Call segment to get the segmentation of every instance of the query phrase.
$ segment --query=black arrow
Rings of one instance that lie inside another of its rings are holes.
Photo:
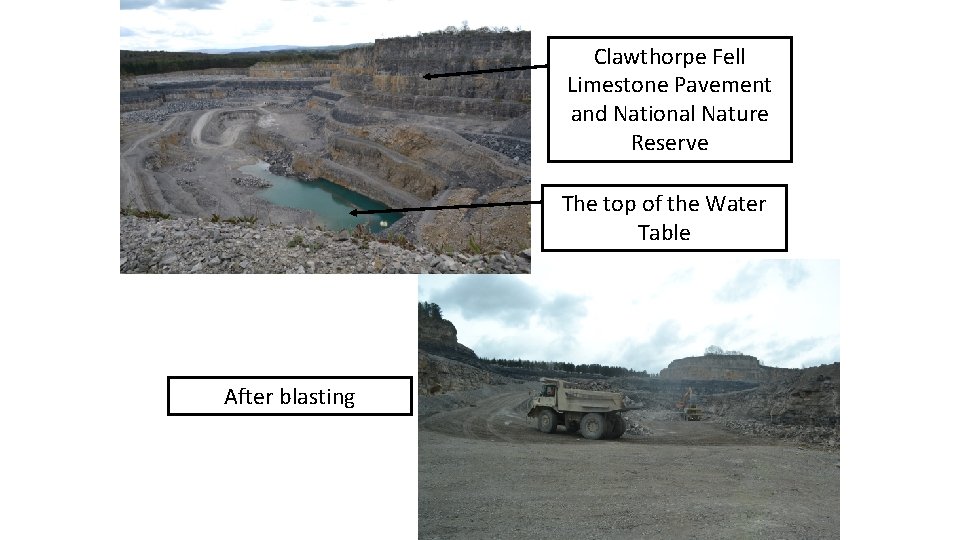
[[[513,206],[537,204],[542,204],[541,200],[535,201],[520,201],[493,203],[485,203],[458,205],[408,208],[391,208],[372,210],[361,210],[355,209],[348,213],[353,216],[357,216],[361,214],[376,214],[438,210],[459,209],[504,206]]]
[[[476,75],[486,73],[504,72],[511,71],[529,70],[541,68],[548,68],[547,63],[542,65],[521,66],[501,68],[481,70],[434,74],[426,73],[423,77],[428,80],[436,78],[470,75]]]

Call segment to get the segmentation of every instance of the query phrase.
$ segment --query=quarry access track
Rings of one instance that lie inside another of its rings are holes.
[[[271,113],[260,107],[239,107],[233,108],[214,109],[206,111],[197,118],[191,130],[190,136],[191,144],[198,149],[208,150],[233,146],[246,127],[241,124],[235,124],[228,127],[221,133],[219,142],[213,143],[204,139],[203,134],[204,130],[214,116],[218,116],[227,113],[252,113],[259,118],[261,116],[269,118]]]
[[[173,130],[173,126],[183,121],[181,117],[173,116],[155,129],[150,129],[120,152],[120,194],[121,206],[129,207],[152,208],[164,210],[168,208],[161,187],[152,171],[146,169],[143,165],[145,159],[149,152],[146,148],[149,142]]]
[[[643,424],[653,432],[648,435],[625,435],[623,439],[593,441],[566,434],[542,434],[526,418],[522,403],[530,396],[510,385],[458,408],[429,414],[431,397],[421,398],[419,429],[419,538],[543,538],[544,531],[561,530],[572,538],[839,538],[840,511],[839,507],[840,473],[838,453],[747,439],[708,422],[663,421]]]
[[[525,403],[530,395],[525,391],[498,394],[478,401],[469,406],[437,413],[420,419],[421,429],[466,439],[536,444],[584,444],[580,434],[568,434],[559,426],[556,434],[544,434],[536,430],[534,419],[527,417]],[[735,445],[742,444],[765,445],[775,444],[774,440],[749,438],[724,429],[718,424],[706,422],[660,421],[646,421],[642,424],[649,432],[642,436],[626,433],[621,439],[605,442],[619,444],[704,445]]]

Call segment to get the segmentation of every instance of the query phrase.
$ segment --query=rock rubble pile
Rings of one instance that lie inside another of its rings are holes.
[[[125,273],[437,273],[530,273],[529,251],[519,255],[503,252],[494,254],[436,253],[423,248],[414,248],[369,235],[243,222],[235,219],[216,222],[199,219],[155,219],[121,215],[120,230],[120,272]]]
[[[793,442],[799,445],[821,446],[830,449],[839,449],[840,443],[840,437],[839,426],[835,428],[804,425],[791,425],[773,424],[766,422],[751,420],[736,419],[719,421],[725,428],[745,435],[779,439]]]

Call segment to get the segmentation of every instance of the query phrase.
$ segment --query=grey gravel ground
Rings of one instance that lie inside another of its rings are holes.
[[[530,273],[529,255],[515,255],[505,252],[491,254],[437,253],[421,248],[404,247],[368,236],[357,237],[346,231],[336,232],[298,227],[257,224],[214,222],[195,218],[179,219],[157,219],[120,216],[120,272],[125,273],[460,273]]]
[[[466,406],[450,409],[450,402],[436,408],[424,402],[445,398],[421,397],[419,443],[419,537],[426,539],[473,538],[540,539],[553,536],[568,538],[734,538],[838,538],[840,533],[840,473],[838,452],[804,448],[772,439],[745,436],[708,422],[647,421],[642,436],[629,433],[619,440],[588,441],[576,435],[539,433],[518,406],[528,395],[512,384],[465,395]]]

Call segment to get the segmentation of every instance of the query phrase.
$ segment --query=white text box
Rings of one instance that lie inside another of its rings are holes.
[[[203,377],[172,377],[168,378],[168,415],[408,415],[412,415],[412,377]]]
[[[657,184],[615,185],[555,185],[543,184],[542,189],[542,251],[787,251],[787,185],[661,185]]]
[[[792,162],[792,38],[788,37],[548,37],[548,161],[704,162]]]

